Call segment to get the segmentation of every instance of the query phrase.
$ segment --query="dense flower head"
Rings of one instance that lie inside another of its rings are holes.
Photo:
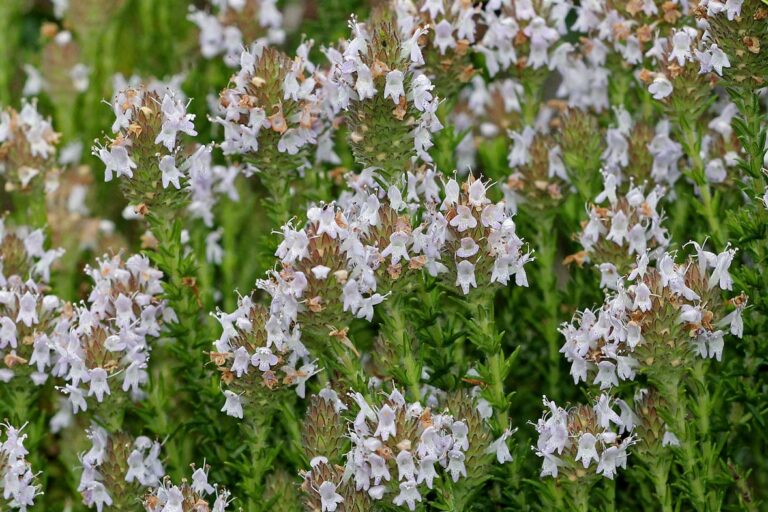
[[[46,382],[52,365],[52,350],[61,339],[66,337],[71,309],[57,297],[48,293],[47,288],[32,281],[22,282],[17,276],[13,276],[0,290],[0,353],[4,357],[0,366],[0,381],[6,383],[18,376],[28,376],[36,386]]]
[[[566,170],[562,160],[562,149],[551,134],[540,132],[531,127],[526,127],[519,131],[509,133],[512,142],[508,158],[509,167],[512,172],[503,186],[507,208],[516,213],[519,203],[526,203],[526,207],[546,209],[562,200],[568,186]]]
[[[222,334],[214,344],[215,351],[210,353],[211,360],[219,370],[226,400],[222,409],[227,415],[242,418],[244,407],[257,402],[259,394],[262,390],[273,391],[294,386],[298,395],[304,397],[306,381],[317,372],[317,367],[309,358],[309,354],[301,342],[299,328],[295,328],[288,338],[276,337],[267,309],[253,302],[250,296],[239,297],[237,309],[231,313],[219,312],[215,315],[222,328]]]
[[[277,0],[218,0],[211,3],[217,8],[211,13],[191,7],[188,19],[199,28],[199,42],[201,54],[208,60],[223,54],[223,61],[230,67],[237,67],[243,46],[255,42],[259,44],[281,44],[286,37],[282,27],[283,15],[277,7]]]
[[[515,225],[501,203],[493,203],[486,195],[487,183],[471,177],[461,187],[455,179],[447,180],[442,195],[433,171],[408,175],[404,190],[393,184],[386,190],[372,178],[355,177],[354,192],[341,197],[338,203],[314,206],[307,211],[308,224],[300,229],[289,223],[283,229],[283,238],[276,252],[282,268],[269,272],[269,278],[257,283],[271,298],[267,323],[267,347],[275,345],[279,351],[287,344],[305,356],[305,347],[297,342],[302,331],[313,338],[329,336],[347,344],[346,330],[352,316],[372,321],[375,306],[386,300],[388,293],[395,292],[405,276],[422,269],[433,276],[439,276],[466,295],[474,288],[486,289],[495,283],[506,285],[513,277],[517,285],[527,286],[527,278],[524,266],[530,259],[522,241],[515,233]]]
[[[250,50],[244,50],[240,57],[240,70],[233,76],[229,87],[220,93],[219,103],[221,112],[213,121],[224,126],[224,141],[221,146],[225,154],[242,154],[256,170],[269,175],[291,175],[306,163],[308,147],[317,143],[317,138],[323,127],[318,120],[318,84],[312,72],[314,65],[301,53],[293,60],[276,49],[256,45]],[[307,50],[311,44],[304,46]]]
[[[144,436],[134,438],[124,433],[110,433],[95,424],[86,431],[91,443],[90,449],[79,456],[82,467],[82,472],[78,486],[78,490],[81,494],[85,505],[100,512],[105,509],[128,507],[133,507],[147,489],[158,487],[164,474],[164,468],[160,458],[161,444]]]
[[[528,286],[527,276],[524,266],[532,259],[531,252],[525,252],[524,242],[516,235],[516,226],[503,202],[494,203],[487,194],[491,184],[472,176],[460,185],[453,177],[444,183],[442,204],[428,207],[425,219],[417,234],[416,245],[426,256],[425,268],[432,275],[442,274],[466,295],[473,288],[483,290],[495,283],[506,287],[512,277],[517,286]]]
[[[175,321],[175,314],[160,297],[162,290],[162,272],[152,267],[146,256],[134,255],[125,260],[119,255],[97,259],[98,267],[86,267],[86,272],[93,280],[93,287],[86,302],[74,306],[74,317],[67,336],[59,337],[53,347],[55,354],[54,373],[68,383],[60,390],[66,394],[74,413],[87,410],[90,401],[92,408],[107,400],[122,400],[124,396],[136,401],[144,396],[142,388],[148,380],[147,367],[151,348],[149,342],[161,335],[163,323]]]
[[[655,260],[665,251],[669,244],[669,238],[666,228],[661,225],[664,219],[663,213],[658,204],[665,194],[665,190],[658,185],[646,193],[643,186],[631,184],[626,194],[619,193],[616,175],[604,173],[604,190],[596,198],[596,205],[591,205],[588,211],[588,220],[584,222],[582,232],[578,235],[578,239],[584,250],[571,256],[566,260],[580,263],[587,261],[594,265],[601,273],[601,287],[616,289],[619,277],[626,274],[641,255],[651,260]]]
[[[709,95],[718,75],[723,75],[723,69],[731,66],[728,56],[717,46],[707,39],[706,32],[691,26],[683,26],[674,30],[667,37],[657,38],[652,49],[646,55],[650,56],[650,69],[643,69],[639,74],[639,78],[647,83],[649,93],[657,100],[663,101],[671,111],[679,115],[700,114],[707,106],[706,99]]]
[[[116,118],[112,126],[113,138],[107,138],[103,145],[97,143],[91,151],[105,164],[105,181],[111,181],[113,177],[122,178],[121,185],[128,199],[135,205],[144,204],[150,206],[172,206],[178,202],[180,193],[166,190],[172,187],[177,191],[187,187],[189,162],[185,162],[184,147],[180,142],[182,135],[197,135],[193,122],[195,115],[186,113],[187,105],[170,90],[158,94],[143,87],[130,88],[117,92],[111,103]]]
[[[350,22],[352,36],[340,50],[329,48],[324,50],[332,68],[324,86],[328,100],[335,109],[345,112],[350,134],[351,148],[356,159],[363,167],[378,167],[386,179],[394,179],[402,172],[411,168],[414,159],[432,162],[428,151],[433,145],[431,134],[443,128],[436,114],[439,100],[433,92],[434,86],[427,75],[417,68],[424,63],[420,39],[430,28],[419,28],[408,38],[403,37],[392,12],[379,7],[368,23],[362,23],[353,18]]]
[[[399,0],[394,2],[394,8],[397,15],[397,24],[403,40],[409,40],[414,36],[423,40],[422,47],[423,70],[429,77],[441,97],[453,97],[458,91],[476,72],[471,60],[473,45],[476,41],[480,8],[465,0],[422,0],[414,2],[410,0]]]
[[[571,365],[571,373],[575,382],[591,380],[602,389],[618,386],[620,380],[634,380],[637,373],[646,374],[652,381],[665,378],[670,372],[682,371],[695,357],[722,359],[725,337],[729,333],[741,338],[743,330],[742,313],[748,302],[744,294],[725,300],[722,292],[732,290],[734,284],[728,270],[737,250],[729,247],[719,254],[710,252],[691,241],[697,255],[677,264],[674,253],[662,253],[653,267],[649,266],[648,254],[641,254],[630,274],[617,281],[616,291],[607,296],[604,305],[596,311],[585,310],[570,324],[564,324],[561,329],[566,341],[561,350]]]
[[[302,229],[289,224],[283,227],[283,238],[276,251],[281,268],[270,272],[268,278],[257,283],[271,298],[267,323],[268,343],[281,347],[287,343],[304,350],[301,344],[295,345],[302,331],[313,335],[329,335],[347,343],[346,332],[349,321],[354,317],[372,320],[375,306],[384,301],[389,291],[403,280],[403,276],[423,267],[424,258],[409,254],[413,231],[409,211],[398,187],[392,186],[385,197],[380,187],[371,182],[372,189],[361,188],[353,197],[343,197],[339,203],[313,206],[307,212],[308,223]]]
[[[26,458],[28,450],[23,446],[28,434],[22,434],[23,427],[18,429],[6,423],[1,425],[2,429],[2,437],[0,437],[0,489],[3,493],[0,497],[0,503],[9,509],[25,512],[29,507],[33,507],[35,499],[40,493],[40,489],[35,480],[36,476],[33,472],[31,465]]]
[[[444,478],[454,483],[467,478],[473,480],[481,469],[497,458],[500,464],[511,460],[506,441],[511,432],[507,432],[494,442],[487,426],[474,409],[453,405],[464,414],[461,418],[449,412],[448,403],[440,414],[417,402],[408,403],[397,389],[373,404],[359,393],[351,393],[343,400],[333,391],[326,389],[321,394],[321,398],[331,407],[326,415],[335,416],[346,423],[351,444],[342,468],[338,452],[314,456],[310,462],[310,469],[305,472],[303,488],[310,507],[333,511],[342,503],[345,510],[355,510],[381,500],[413,511]],[[309,426],[321,430],[306,443],[324,439],[329,428],[335,430],[334,424],[326,419],[324,425]],[[348,409],[350,414],[355,414],[354,419],[341,419]],[[309,422],[317,422],[317,415],[309,417]],[[458,401],[471,401],[468,395]],[[309,446],[311,452],[315,453],[313,446]]]
[[[577,405],[566,410],[544,396],[543,403],[547,410],[535,425],[538,436],[537,445],[532,449],[543,459],[541,477],[549,476],[579,485],[587,485],[581,481],[597,478],[601,475],[613,480],[619,468],[626,468],[629,447],[635,443],[635,436],[631,435],[633,424],[614,410],[618,401],[606,394],[602,394],[591,405]]]
[[[192,482],[183,479],[179,485],[174,484],[169,477],[163,478],[159,485],[143,498],[143,506],[147,512],[189,511],[200,512],[225,512],[231,502],[230,493],[225,489],[208,482],[208,474],[211,468],[205,464],[197,469],[193,464]]]
[[[59,134],[54,131],[51,121],[38,112],[36,101],[30,102],[24,101],[20,111],[9,108],[0,111],[0,174],[5,182],[5,190],[10,191],[25,191],[35,184],[41,184],[44,176],[55,164],[55,158],[56,146],[59,140]]]
[[[0,286],[5,286],[11,278],[22,281],[26,281],[32,279],[40,283],[48,283],[51,275],[51,266],[63,255],[63,250],[59,248],[53,249],[45,249],[46,238],[43,229],[32,229],[27,226],[6,226],[5,219],[0,219]]]
[[[557,0],[545,2],[495,0],[486,3],[482,12],[482,22],[485,26],[485,31],[476,48],[485,58],[485,64],[491,77],[503,71],[511,70],[517,76],[546,69],[557,50],[562,36],[567,33],[566,18],[574,7],[570,0]]]

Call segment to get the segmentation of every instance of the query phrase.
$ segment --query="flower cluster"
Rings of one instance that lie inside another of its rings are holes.
[[[568,187],[566,170],[562,160],[562,149],[550,134],[538,132],[534,127],[526,127],[520,131],[510,132],[512,143],[508,157],[509,168],[513,171],[503,186],[507,208],[516,213],[519,203],[525,203],[527,207],[546,209],[563,198],[563,193]]]
[[[35,497],[40,493],[40,489],[35,482],[35,476],[32,471],[30,463],[26,459],[28,452],[24,445],[26,434],[21,434],[22,428],[18,429],[8,424],[2,424],[4,439],[0,439],[0,489],[2,493],[2,502],[5,507],[24,512],[34,505]]]
[[[0,354],[4,357],[0,366],[0,381],[7,383],[18,374],[27,375],[37,385],[42,385],[48,378],[47,370],[51,363],[51,347],[57,339],[66,334],[67,325],[66,308],[58,298],[50,293],[47,283],[50,277],[50,266],[64,252],[59,249],[45,250],[43,230],[30,231],[26,226],[8,230],[0,220],[0,329]]]
[[[75,412],[88,410],[88,399],[93,397],[99,405],[118,388],[116,401],[128,397],[136,401],[143,396],[142,387],[148,380],[147,366],[150,352],[149,339],[160,337],[162,323],[175,321],[175,313],[158,297],[162,292],[162,273],[151,266],[147,256],[134,255],[124,261],[120,255],[98,259],[98,268],[88,267],[85,272],[93,279],[93,287],[86,303],[74,306],[74,318],[68,334],[60,338],[60,342],[53,347],[56,355],[53,373],[68,382],[62,389]]]
[[[475,479],[478,470],[496,458],[502,464],[512,459],[506,441],[510,433],[506,431],[497,441],[493,440],[487,427],[472,406],[459,408],[464,416],[455,416],[447,411],[438,415],[417,402],[409,404],[395,388],[377,408],[358,393],[350,393],[349,398],[356,404],[358,411],[348,428],[352,446],[345,455],[346,467],[335,466],[334,462],[340,459],[339,415],[349,408],[333,390],[325,389],[315,401],[310,411],[305,444],[313,456],[302,487],[312,508],[333,511],[343,502],[344,509],[372,506],[371,502],[381,501],[413,510],[433,488],[441,488],[441,480],[448,479],[455,484],[465,478]],[[317,445],[323,445],[326,455],[318,454]],[[472,401],[465,397],[463,401],[465,406]]]
[[[224,141],[221,146],[225,154],[244,154],[252,165],[268,179],[278,176],[290,176],[306,163],[308,145],[317,144],[317,137],[322,127],[318,122],[317,82],[311,72],[314,67],[305,57],[298,55],[295,60],[272,48],[257,45],[251,50],[244,50],[240,56],[240,69],[232,79],[231,86],[221,92],[219,101],[221,114],[213,120],[224,127]]]
[[[429,77],[440,97],[452,97],[476,72],[471,59],[471,47],[476,41],[477,28],[480,9],[469,2],[458,0],[452,2],[428,0],[414,2],[410,0],[399,0],[394,3],[399,31],[403,40],[409,40],[415,33],[420,31],[420,38],[425,39],[422,49],[423,61],[423,70]],[[433,27],[428,31],[421,31],[422,27]]]
[[[283,42],[285,34],[282,28],[283,17],[277,6],[277,0],[219,0],[214,2],[217,8],[216,13],[210,13],[191,6],[188,19],[199,28],[199,43],[202,56],[209,60],[222,54],[225,63],[232,68],[238,64],[243,46],[255,42],[259,44],[279,44]]]
[[[173,206],[177,200],[174,194],[165,192],[171,185],[178,191],[186,183],[188,176],[183,172],[192,164],[183,162],[183,148],[179,141],[181,134],[198,135],[192,122],[195,116],[187,113],[185,104],[168,90],[161,96],[142,87],[126,89],[117,93],[111,103],[116,118],[112,126],[113,138],[106,141],[105,145],[94,145],[93,152],[105,165],[105,181],[123,177],[122,184],[126,196],[134,204]]]
[[[566,340],[561,350],[571,365],[571,374],[577,383],[596,370],[593,382],[602,389],[618,386],[620,380],[633,380],[638,371],[647,374],[650,379],[664,379],[669,372],[683,369],[696,356],[721,360],[726,330],[740,338],[743,330],[741,315],[748,301],[743,294],[726,301],[722,297],[722,290],[731,291],[733,282],[728,271],[736,251],[729,248],[719,254],[709,252],[692,242],[698,254],[681,264],[675,263],[674,254],[664,253],[651,268],[646,254],[641,254],[633,271],[617,283],[617,291],[607,297],[605,303],[598,311],[584,310],[572,324],[564,324],[561,330]]]
[[[614,478],[619,468],[626,468],[628,449],[635,441],[635,437],[630,435],[634,425],[631,410],[623,401],[613,399],[608,395],[602,393],[593,405],[578,405],[567,410],[544,397],[544,406],[549,409],[535,425],[538,436],[537,444],[534,448],[536,455],[543,459],[541,477],[549,476],[582,485],[578,481],[588,479],[600,475],[610,479]],[[614,409],[617,404],[621,410],[619,414]]]
[[[195,469],[193,464],[192,483],[188,483],[185,479],[178,485],[174,485],[168,477],[163,479],[160,485],[143,498],[143,506],[147,512],[191,511],[208,512],[224,512],[231,501],[229,492],[225,489],[212,485],[208,481],[209,466],[205,465]]]
[[[427,75],[418,70],[424,63],[420,38],[428,32],[429,28],[418,28],[407,38],[403,37],[391,12],[379,8],[368,23],[360,23],[354,18],[350,23],[353,37],[346,43],[343,52],[327,48],[325,52],[331,64],[331,71],[324,85],[328,101],[334,110],[345,112],[350,134],[351,148],[356,159],[363,167],[376,167],[388,179],[393,179],[403,171],[411,168],[414,157],[430,163],[432,159],[427,151],[432,147],[431,134],[443,128],[437,116],[438,98],[432,93],[434,86]]]
[[[0,111],[0,173],[5,181],[5,187],[7,191],[27,191],[36,176],[44,176],[55,163],[53,158],[60,135],[54,131],[50,119],[46,119],[39,113],[35,102],[24,102],[21,111],[18,112],[10,108]],[[42,178],[33,182],[41,184]]]
[[[283,227],[283,239],[276,252],[281,261],[282,268],[257,284],[272,297],[266,327],[268,348],[275,345],[279,351],[286,344],[302,358],[307,353],[299,342],[300,329],[313,336],[346,338],[347,313],[371,321],[375,306],[384,301],[388,292],[396,290],[404,274],[424,268],[431,276],[438,276],[467,294],[474,288],[486,289],[489,284],[506,285],[512,277],[519,286],[528,285],[524,266],[530,259],[530,253],[523,252],[523,241],[516,235],[514,223],[501,203],[493,203],[486,195],[488,183],[471,177],[461,186],[454,178],[446,181],[442,195],[432,172],[409,178],[406,199],[398,186],[391,185],[386,192],[371,179],[357,178],[355,195],[342,198],[339,203],[312,207],[307,212],[308,223],[304,229],[298,229],[289,224]],[[423,214],[421,223],[413,228],[410,212]]]
[[[252,397],[263,389],[273,391],[282,386],[296,386],[296,391],[299,396],[305,396],[305,382],[316,373],[317,368],[313,362],[308,359],[309,355],[299,339],[299,331],[297,327],[290,337],[285,338],[274,330],[279,327],[270,322],[267,310],[262,306],[253,303],[249,296],[239,298],[237,309],[231,313],[217,312],[216,317],[222,328],[222,334],[214,344],[216,352],[211,352],[210,357],[221,373],[221,381],[227,388],[224,392],[227,401],[221,410],[232,417],[243,418],[243,403],[251,403],[255,401]],[[279,373],[285,374],[283,378],[279,379]]]
[[[84,504],[101,512],[106,506],[118,509],[122,507],[134,507],[136,501],[146,488],[156,488],[164,474],[164,469],[159,457],[161,445],[143,436],[134,439],[123,433],[111,434],[99,426],[94,425],[86,431],[92,447],[80,456],[83,469],[77,490],[82,494]]]
[[[589,261],[601,271],[601,287],[616,289],[619,276],[626,275],[639,256],[644,255],[651,260],[657,259],[666,249],[669,243],[669,239],[666,228],[662,226],[663,212],[659,211],[658,203],[664,196],[664,188],[657,186],[646,194],[641,186],[631,185],[627,193],[621,196],[617,190],[617,177],[612,174],[604,174],[604,189],[596,199],[597,205],[592,205],[588,212],[588,219],[577,239],[585,250],[568,258],[578,262]],[[598,205],[607,201],[606,207]]]

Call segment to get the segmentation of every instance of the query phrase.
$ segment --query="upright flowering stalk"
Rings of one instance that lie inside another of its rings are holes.
[[[703,212],[716,241],[720,243],[724,241],[722,227],[714,209],[717,197],[713,196],[702,155],[703,133],[701,120],[714,99],[713,90],[717,77],[730,63],[725,53],[705,38],[705,33],[695,27],[683,26],[664,39],[657,41],[654,54],[656,72],[645,70],[640,77],[649,83],[648,90],[654,98],[664,103],[678,131],[682,146],[689,160],[689,165],[686,174],[697,186],[702,200]]]
[[[600,132],[597,116],[578,109],[570,109],[563,115],[562,124],[556,135],[557,140],[561,149],[563,166],[569,181],[579,194],[582,201],[587,202],[593,200],[600,186],[599,174],[602,164],[600,157],[605,147],[605,141]]]
[[[538,436],[536,446],[532,447],[536,454],[543,459],[540,477],[551,477],[556,484],[547,487],[553,507],[582,511],[590,510],[590,490],[603,477],[613,480],[620,468],[626,468],[629,447],[637,441],[632,433],[633,423],[615,411],[616,401],[607,394],[601,394],[592,404],[575,406],[566,410],[544,397],[544,405],[549,409],[535,425]]]
[[[19,222],[31,224],[36,227],[44,227],[47,221],[44,192],[45,175],[55,167],[56,146],[60,135],[54,131],[50,119],[46,119],[38,112],[36,102],[29,103],[25,102],[19,112],[9,108],[0,111],[0,175],[4,183],[5,190],[11,194]]]
[[[571,372],[575,382],[590,379],[602,389],[612,388],[624,380],[635,380],[637,375],[643,375],[658,392],[661,399],[657,408],[677,448],[674,452],[686,475],[685,486],[688,499],[696,509],[704,510],[718,502],[718,491],[712,488],[716,473],[713,465],[718,449],[710,439],[710,417],[717,402],[709,391],[706,359],[722,359],[726,332],[741,337],[743,329],[741,315],[747,300],[743,294],[725,301],[722,291],[732,289],[733,283],[728,270],[736,251],[730,248],[719,254],[714,254],[693,243],[698,255],[682,264],[675,263],[672,255],[667,253],[660,257],[654,268],[648,266],[648,255],[641,255],[626,281],[620,280],[616,290],[597,313],[586,309],[574,324],[564,325],[562,331],[566,339],[562,351],[571,364]]]
[[[436,115],[438,100],[432,91],[434,87],[429,78],[417,68],[425,63],[419,40],[430,29],[426,28],[417,29],[407,40],[402,36],[393,13],[381,8],[375,11],[368,23],[358,23],[356,19],[351,20],[352,37],[341,52],[329,48],[325,52],[331,63],[331,74],[325,87],[331,103],[337,110],[345,112],[351,148],[357,162],[365,168],[377,168],[385,180],[392,183],[403,171],[413,168],[416,159],[431,163],[428,151],[432,146],[431,134],[443,128]]]
[[[99,426],[93,425],[86,431],[91,444],[90,450],[79,455],[82,468],[78,489],[82,497],[83,504],[100,512],[104,510],[134,510],[137,502],[147,489],[157,488],[164,473],[164,469],[160,457],[161,445],[143,436],[134,438],[124,433],[111,434]]]
[[[117,135],[103,146],[97,144],[93,151],[106,165],[105,177],[108,181],[116,174],[126,197],[137,212],[143,214],[156,242],[147,254],[152,263],[163,275],[162,292],[168,307],[178,315],[178,322],[164,324],[164,331],[176,340],[164,348],[174,355],[173,368],[184,376],[180,380],[154,380],[157,387],[149,395],[151,408],[159,412],[150,416],[149,422],[156,435],[168,436],[174,427],[168,419],[166,400],[174,393],[167,382],[173,382],[183,391],[197,390],[181,397],[199,404],[201,400],[214,398],[212,393],[199,394],[199,385],[204,374],[202,349],[208,338],[197,283],[198,267],[195,254],[184,245],[181,212],[189,203],[189,180],[194,174],[197,178],[209,168],[208,146],[192,146],[182,143],[183,134],[195,135],[194,115],[186,113],[186,104],[166,88],[159,94],[142,87],[125,89],[113,98],[112,105],[116,118],[111,130]],[[155,274],[139,276],[139,280],[150,280],[155,288],[159,283]],[[171,449],[171,457],[182,457],[182,449]],[[174,438],[171,442],[185,443],[188,439]],[[171,372],[171,366],[162,368],[161,372]],[[156,314],[163,310],[152,309]]]
[[[164,512],[176,510],[184,511],[219,512],[225,512],[232,501],[230,494],[226,489],[215,484],[210,484],[207,477],[211,467],[204,465],[196,469],[193,463],[193,470],[191,483],[184,478],[179,485],[174,484],[169,477],[163,478],[159,486],[143,497],[142,502],[146,512]]]
[[[480,417],[471,398],[465,394],[445,403],[443,412],[438,414],[417,402],[410,403],[395,389],[384,399],[371,403],[358,393],[351,393],[348,399],[342,399],[331,389],[325,388],[313,401],[305,427],[304,446],[311,465],[304,475],[302,489],[306,495],[307,506],[313,509],[332,510],[368,510],[378,502],[414,510],[430,498],[448,509],[461,510],[471,503],[484,480],[480,475],[487,471],[496,458],[501,465],[511,459],[507,442],[509,431],[494,441],[488,426]],[[351,442],[343,438],[344,428],[348,429]],[[354,417],[349,415],[350,408],[357,410]],[[435,408],[439,408],[438,401],[432,401]]]
[[[515,224],[502,202],[494,203],[486,195],[488,184],[481,179],[471,177],[461,185],[453,178],[445,183],[442,203],[429,209],[424,223],[418,230],[416,245],[425,253],[427,270],[433,275],[437,275],[446,284],[460,288],[464,298],[466,327],[469,341],[479,350],[486,362],[477,366],[480,381],[486,385],[482,395],[494,408],[496,413],[494,426],[498,434],[507,428],[509,401],[504,388],[515,355],[505,356],[502,343],[503,335],[497,327],[494,309],[494,296],[499,286],[505,286],[513,279],[517,286],[528,286],[525,264],[531,260],[531,253],[524,250],[524,242],[517,236]]]
[[[275,447],[270,446],[271,434],[276,425],[275,419],[279,418],[281,422],[287,417],[293,417],[294,396],[305,397],[307,383],[319,370],[299,339],[299,330],[289,339],[275,338],[274,325],[268,321],[269,314],[267,309],[253,302],[250,296],[239,297],[237,309],[231,313],[217,312],[216,317],[222,327],[222,333],[210,354],[211,362],[216,365],[221,377],[220,386],[223,390],[224,400],[220,410],[227,415],[242,420],[239,429],[245,441],[245,448],[238,460],[229,463],[237,463],[242,474],[240,493],[247,506],[256,507],[263,499],[270,458]]]
[[[39,444],[46,434],[45,411],[37,404],[46,395],[44,386],[49,381],[54,361],[52,351],[59,339],[66,336],[71,310],[57,297],[53,295],[49,285],[51,265],[60,257],[63,251],[56,249],[46,250],[44,246],[45,238],[42,230],[31,230],[24,226],[13,229],[6,227],[3,218],[0,222],[0,358],[0,416],[19,425],[29,424],[25,436],[29,436],[27,446],[33,450],[33,458],[37,464]]]
[[[300,54],[293,60],[278,50],[257,45],[250,51],[245,49],[240,56],[240,70],[232,79],[230,86],[221,92],[219,103],[222,114],[213,121],[224,126],[224,141],[221,146],[225,154],[241,154],[259,175],[270,195],[270,212],[272,221],[277,224],[285,223],[291,216],[291,186],[298,176],[300,169],[309,166],[308,158],[311,146],[317,144],[317,137],[322,127],[318,120],[317,82],[312,72],[315,66]]]
[[[27,435],[22,433],[23,427],[18,429],[6,423],[2,425],[2,437],[0,437],[0,489],[2,493],[0,501],[4,506],[11,510],[27,511],[29,507],[33,507],[35,499],[40,493],[40,489],[36,482],[36,476],[33,472],[30,464],[26,458],[28,452],[24,445]]]

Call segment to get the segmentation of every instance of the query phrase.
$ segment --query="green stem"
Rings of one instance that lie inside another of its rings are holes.
[[[421,375],[422,367],[421,362],[416,359],[413,349],[413,341],[415,337],[412,326],[408,321],[404,313],[405,305],[394,297],[384,302],[384,313],[382,317],[381,335],[393,347],[398,359],[399,366],[393,368],[394,372],[401,376],[414,401],[420,401]]]
[[[486,359],[481,372],[486,384],[486,398],[493,407],[495,418],[494,427],[497,432],[501,432],[510,426],[508,413],[510,405],[508,397],[505,391],[505,382],[509,373],[511,362],[515,354],[507,358],[504,354],[501,343],[503,334],[497,330],[494,306],[494,295],[490,293],[478,293],[467,299],[466,303],[469,314],[468,321],[469,340],[486,355]]]
[[[650,457],[648,461],[650,468],[651,479],[652,479],[656,496],[663,512],[673,512],[671,494],[668,482],[669,474],[671,465],[668,457],[660,456],[655,457]]]
[[[682,479],[690,501],[696,511],[707,511],[706,486],[698,461],[698,441],[695,430],[688,422],[687,413],[687,400],[679,376],[671,375],[657,385],[659,392],[665,403],[663,410],[663,417],[672,428],[672,432],[678,437],[681,445],[675,453],[683,469]]]
[[[548,396],[554,400],[558,399],[561,393],[560,370],[561,359],[560,352],[560,339],[558,328],[559,300],[558,296],[555,269],[557,245],[557,237],[553,235],[554,217],[550,215],[544,215],[539,220],[536,235],[536,278],[542,299],[543,318],[536,323],[540,335],[546,340],[547,348],[547,388]]]

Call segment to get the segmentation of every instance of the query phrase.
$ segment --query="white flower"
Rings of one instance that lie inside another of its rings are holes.
[[[468,258],[476,254],[479,250],[479,246],[472,237],[462,237],[460,244],[460,248],[456,252],[456,256],[463,258]]]
[[[251,365],[258,367],[259,371],[265,372],[278,363],[279,359],[268,347],[259,347],[251,358]]]
[[[652,306],[651,295],[651,291],[645,283],[641,283],[635,287],[635,296],[634,300],[633,309],[638,309],[645,312],[650,310]]]
[[[448,452],[448,465],[447,469],[453,481],[457,482],[461,476],[467,477],[466,467],[464,463],[465,457],[464,453],[456,449],[453,449]]]
[[[411,453],[405,450],[401,450],[396,457],[396,462],[398,469],[398,480],[406,480],[410,481],[414,479],[416,468]]]
[[[603,450],[597,469],[597,474],[602,474],[606,477],[612,480],[616,473],[616,468],[620,453],[620,448],[615,446],[611,446]]]
[[[381,256],[384,257],[391,256],[391,264],[394,265],[398,263],[402,259],[409,261],[410,259],[407,250],[407,246],[410,239],[409,235],[405,232],[401,231],[396,231],[390,235],[390,244],[381,252]]]
[[[395,437],[396,433],[395,412],[388,404],[384,404],[378,413],[378,425],[374,435],[379,437],[386,442],[390,435]]]
[[[403,72],[396,69],[395,70],[389,71],[386,76],[386,83],[384,93],[384,98],[391,98],[396,105],[398,105],[401,97],[405,95],[403,84]]]
[[[489,445],[486,452],[495,454],[499,465],[513,460],[507,444],[507,439],[513,432],[507,428],[503,434]]]
[[[456,285],[461,287],[462,290],[465,295],[469,293],[471,287],[477,287],[477,284],[475,276],[475,265],[467,260],[462,260],[457,265],[457,274]]]
[[[455,48],[456,42],[453,36],[453,25],[446,19],[444,19],[435,26],[435,36],[434,43],[438,48],[441,55],[444,55],[448,48]]]
[[[409,480],[410,481],[404,482],[399,485],[400,493],[393,498],[393,503],[397,506],[401,506],[405,503],[411,511],[414,511],[416,507],[416,502],[421,502],[422,500],[421,496],[418,490],[416,482]]]
[[[329,481],[325,481],[318,487],[318,493],[321,499],[321,512],[332,512],[336,511],[338,505],[344,501],[342,496],[336,492],[336,485]]]
[[[243,411],[241,397],[235,393],[226,389],[224,393],[226,400],[224,405],[221,410],[223,412],[230,416],[242,419],[243,417]]]
[[[456,228],[460,233],[468,229],[474,229],[477,225],[477,221],[473,215],[471,209],[465,205],[458,205],[456,210],[457,214],[450,220],[450,225]]]
[[[37,300],[28,290],[19,301],[19,310],[16,322],[20,322],[29,327],[38,323],[37,308]]]
[[[189,135],[193,136],[197,135],[192,120],[196,117],[192,114],[187,114],[186,109],[182,102],[174,99],[171,95],[166,94],[162,101],[161,110],[163,114],[163,119],[161,131],[157,136],[155,140],[155,144],[163,144],[169,151],[173,151],[175,146],[177,134],[180,131]]]
[[[578,446],[578,451],[575,460],[577,462],[581,460],[584,468],[588,468],[592,460],[598,463],[600,459],[595,447],[597,439],[592,433],[584,433],[579,437]]]
[[[357,65],[357,80],[355,85],[355,89],[358,94],[359,100],[364,100],[368,98],[372,98],[377,93],[374,85],[371,71],[369,67],[360,61]]]
[[[609,428],[611,423],[621,426],[622,422],[620,416],[613,411],[610,397],[605,394],[601,394],[597,404],[593,408],[597,416],[599,425],[605,429]]]
[[[661,100],[667,97],[671,94],[673,90],[673,86],[671,82],[662,74],[658,74],[649,86],[648,90],[652,94],[653,98],[657,100]]]
[[[110,395],[110,389],[107,380],[107,372],[102,368],[98,367],[90,370],[89,369],[90,385],[88,396],[92,396],[95,395],[98,402],[102,402],[104,394]]]
[[[599,384],[601,390],[619,385],[616,373],[616,366],[609,361],[601,361],[597,364],[598,368],[598,372],[594,380],[594,384]]]
[[[113,171],[117,177],[124,176],[131,178],[133,177],[133,170],[138,166],[130,157],[126,148],[122,145],[112,144],[110,151],[103,147],[99,148],[96,154],[106,166],[105,173],[105,181],[112,181]]]
[[[173,155],[166,155],[161,158],[159,165],[159,168],[162,174],[162,187],[167,189],[169,184],[173,184],[176,189],[180,189],[180,185],[179,178],[183,177],[183,174],[177,169]]]

